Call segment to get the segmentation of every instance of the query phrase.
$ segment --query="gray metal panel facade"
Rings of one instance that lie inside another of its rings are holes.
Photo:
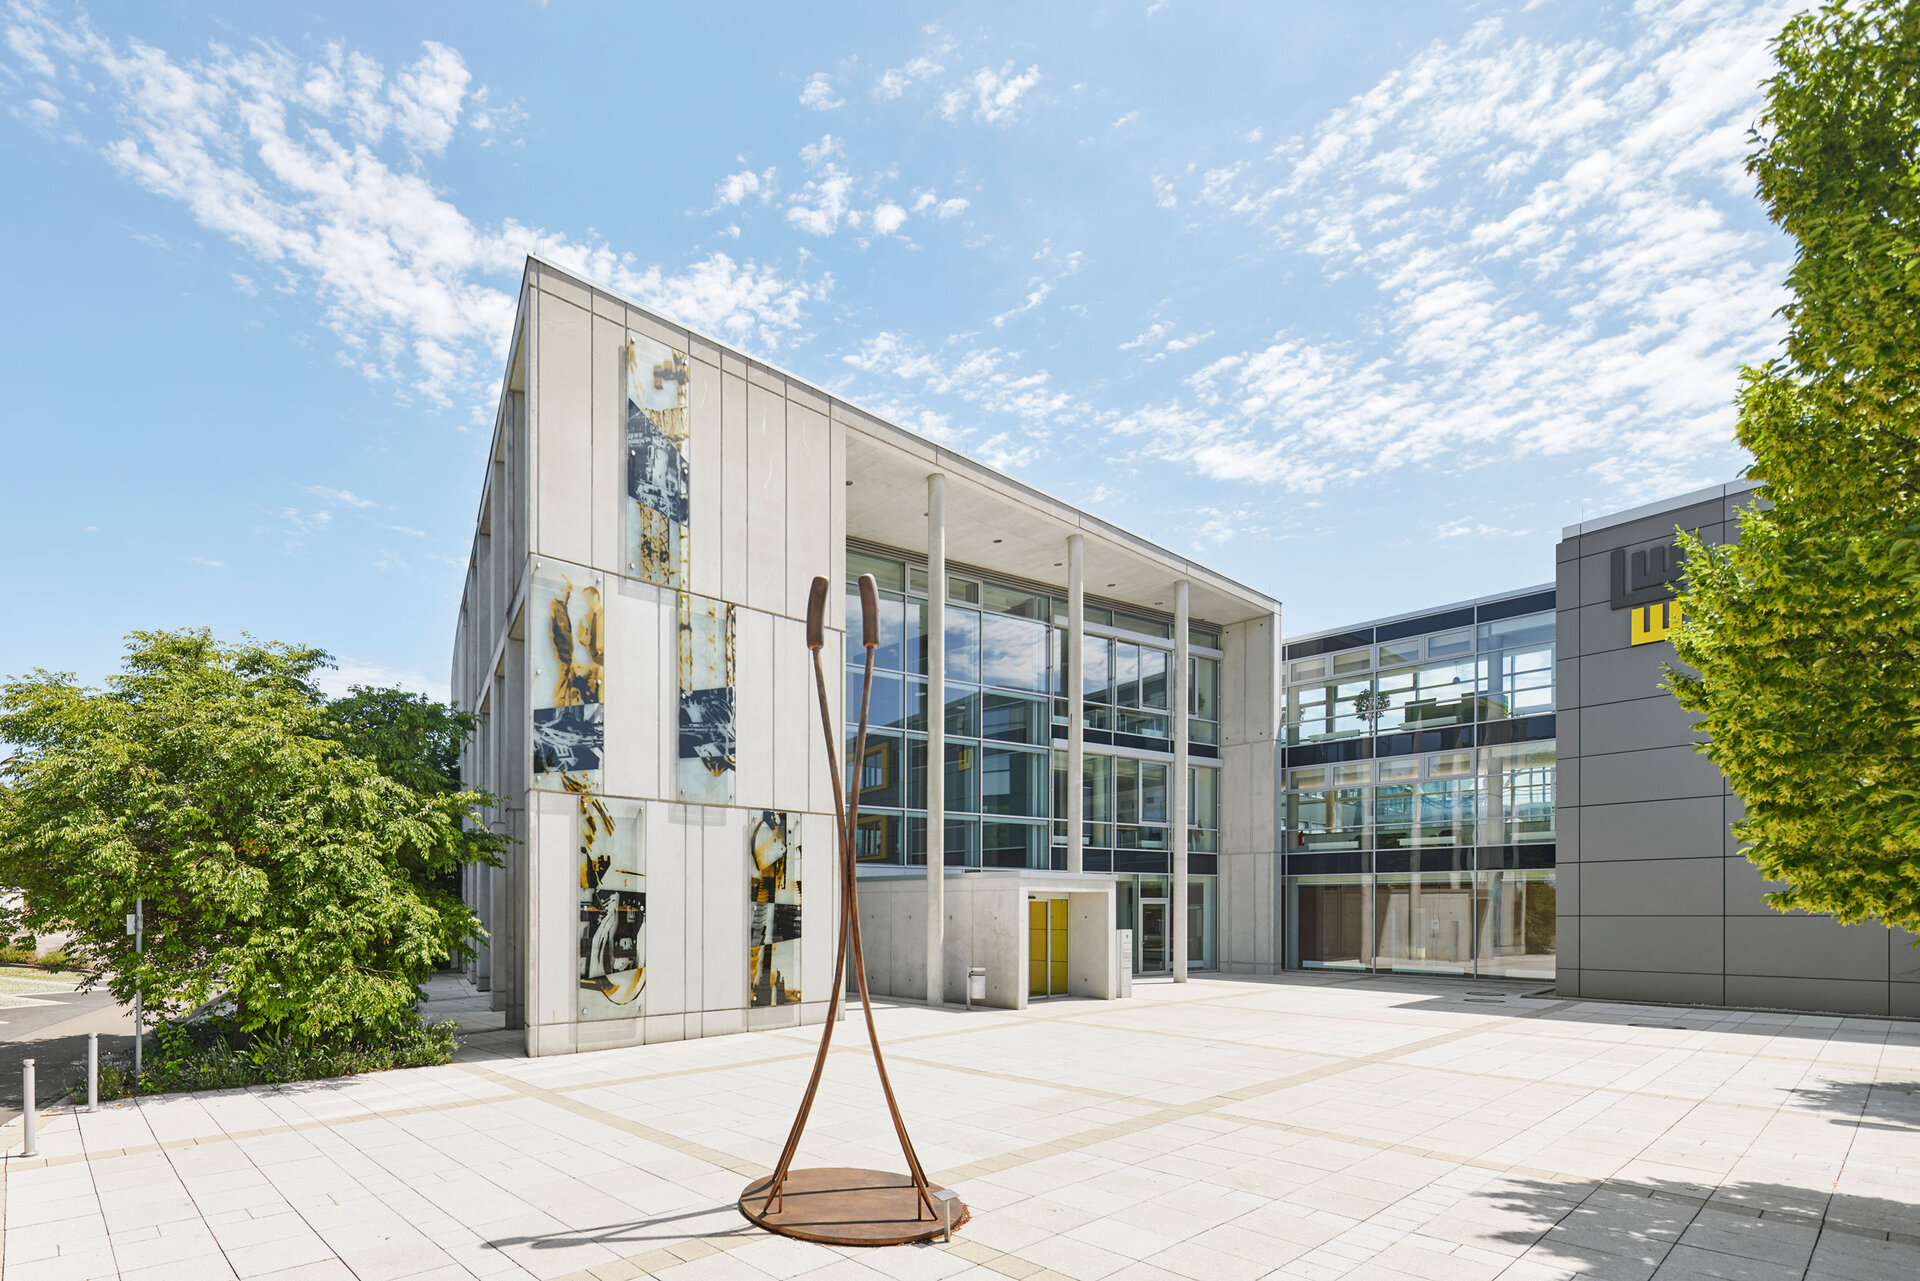
[[[1558,991],[1564,996],[1920,1016],[1920,953],[1910,949],[1912,935],[1871,922],[1843,928],[1827,917],[1776,913],[1761,898],[1771,887],[1741,855],[1728,830],[1742,810],[1715,766],[1693,748],[1692,718],[1660,686],[1675,651],[1667,640],[1630,644],[1630,609],[1611,606],[1614,555],[1670,541],[1675,526],[1696,530],[1710,543],[1730,542],[1738,533],[1733,518],[1751,486],[1732,485],[1569,528],[1557,549],[1559,925]]]

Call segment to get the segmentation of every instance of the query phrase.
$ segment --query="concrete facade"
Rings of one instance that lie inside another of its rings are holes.
[[[1737,538],[1737,511],[1751,499],[1752,482],[1717,487],[1566,528],[1557,549],[1559,939],[1558,990],[1560,995],[1920,1017],[1920,957],[1909,934],[1869,922],[1845,928],[1822,916],[1774,911],[1762,898],[1773,886],[1744,858],[1729,829],[1741,814],[1740,803],[1710,759],[1697,751],[1691,716],[1660,686],[1675,653],[1666,639],[1633,640],[1634,615],[1652,609],[1656,628],[1668,594],[1652,583],[1677,527],[1695,531],[1711,545]]]

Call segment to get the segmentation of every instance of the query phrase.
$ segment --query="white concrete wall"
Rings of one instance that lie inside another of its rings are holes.
[[[548,266],[531,261],[479,521],[453,663],[455,699],[471,707],[487,694],[491,726],[466,752],[467,777],[506,796],[498,824],[524,836],[499,872],[468,879],[474,901],[489,900],[491,940],[485,966],[496,1000],[538,1055],[819,1021],[826,1012],[836,914],[832,790],[803,622],[812,576],[829,576],[835,633],[826,640],[834,738],[838,739],[844,525],[844,429],[830,420],[824,399],[770,371]],[[578,802],[566,793],[536,790],[530,764],[532,687],[525,657],[525,602],[533,560],[564,562],[606,574],[603,795],[644,802],[647,991],[634,1018],[578,1019]],[[626,576],[623,366],[629,329],[688,356],[690,516],[686,531],[688,589],[735,605],[738,756],[732,805],[678,804],[678,592]],[[748,827],[757,809],[783,809],[801,821],[803,909],[800,1006],[748,1011]]]
[[[946,924],[942,966],[947,1003],[964,1004],[969,967],[985,967],[988,1007],[1019,1009],[1027,1007],[1030,957],[1028,895],[1066,896],[1069,904],[1068,995],[1110,1000],[1119,993],[1114,953],[1115,891],[1111,875],[947,869],[944,896]],[[859,906],[869,988],[873,994],[915,1000],[925,1000],[925,874],[914,868],[860,878]]]
[[[1281,870],[1279,792],[1277,788],[1281,738],[1280,621],[1277,613],[1243,620],[1223,628],[1221,711],[1221,843],[1216,955],[1221,972],[1267,974],[1284,970],[1284,880]]]

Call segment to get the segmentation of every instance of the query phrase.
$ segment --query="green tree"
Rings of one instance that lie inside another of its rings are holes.
[[[1670,686],[1712,739],[1705,749],[1746,805],[1736,831],[1756,867],[1787,888],[1768,897],[1774,907],[1830,913],[1845,924],[1869,918],[1920,931],[1920,441],[1920,60],[1920,10],[1902,3],[1835,4],[1792,20],[1773,44],[1777,64],[1747,166],[1772,219],[1796,242],[1785,357],[1742,372],[1738,436],[1753,455],[1761,502],[1741,514],[1738,544],[1712,549],[1689,537],[1685,623],[1674,638],[1678,656],[1699,674],[1674,673]]]
[[[76,955],[124,1002],[140,990],[150,1011],[176,1017],[219,994],[234,998],[240,1028],[306,1043],[382,1039],[411,1026],[418,987],[439,960],[465,952],[480,923],[443,881],[465,861],[495,862],[499,839],[468,824],[486,797],[444,785],[416,786],[367,739],[366,719],[336,719],[312,677],[328,658],[320,650],[277,644],[224,645],[199,631],[133,633],[125,667],[102,691],[80,687],[71,675],[42,672],[0,686],[0,740],[17,745],[0,799],[0,880],[25,892],[27,928],[74,931]],[[145,952],[137,957],[123,925],[137,895],[144,900]]]

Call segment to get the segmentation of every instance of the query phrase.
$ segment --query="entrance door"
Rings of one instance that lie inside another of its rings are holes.
[[[1143,899],[1140,903],[1140,939],[1138,952],[1140,972],[1147,974],[1168,972],[1170,968],[1168,945],[1168,905],[1166,900]]]
[[[1029,899],[1029,906],[1029,994],[1031,998],[1065,994],[1067,989],[1068,904],[1066,899]]]

